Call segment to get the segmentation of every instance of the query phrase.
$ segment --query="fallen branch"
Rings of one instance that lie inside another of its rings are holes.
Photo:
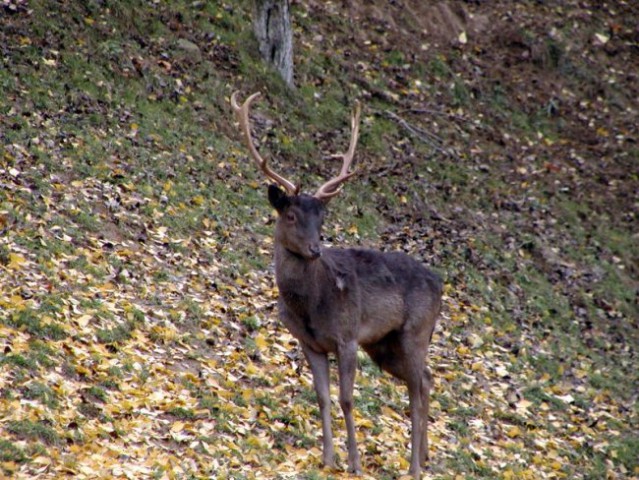
[[[424,143],[426,143],[438,152],[451,157],[459,161],[459,156],[452,151],[444,148],[444,140],[440,137],[422,128],[413,125],[403,118],[392,112],[387,110],[382,112],[384,115],[396,122],[414,136]]]
[[[463,122],[470,123],[471,120],[462,116],[457,114],[435,109],[423,108],[409,108],[402,111],[415,114],[425,114],[436,115],[449,118]]]

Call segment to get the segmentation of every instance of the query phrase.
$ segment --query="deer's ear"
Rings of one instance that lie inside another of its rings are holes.
[[[290,204],[289,198],[285,192],[276,185],[271,184],[268,188],[268,195],[269,201],[274,208],[280,213]]]

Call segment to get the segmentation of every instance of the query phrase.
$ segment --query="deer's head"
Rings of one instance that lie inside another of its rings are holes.
[[[265,175],[278,184],[269,186],[268,195],[270,203],[278,213],[275,236],[276,241],[290,252],[307,260],[313,260],[319,258],[321,254],[320,234],[325,212],[325,204],[341,191],[342,184],[354,175],[356,171],[350,171],[359,134],[360,105],[357,101],[351,120],[352,132],[349,148],[346,153],[334,155],[343,159],[342,168],[338,175],[325,183],[312,195],[300,194],[300,187],[275,172],[268,166],[267,162],[259,153],[252,139],[249,116],[249,109],[252,102],[259,97],[261,93],[254,93],[240,106],[237,101],[237,91],[231,96],[231,105],[237,116],[244,139],[254,161]]]

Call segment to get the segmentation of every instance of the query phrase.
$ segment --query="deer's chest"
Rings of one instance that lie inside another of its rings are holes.
[[[349,326],[351,316],[346,317],[343,313],[344,304],[337,299],[330,296],[316,296],[293,290],[280,289],[280,307],[282,320],[291,333],[302,342],[317,351],[331,352],[335,351],[339,342],[345,340],[345,336],[354,335],[354,331]]]

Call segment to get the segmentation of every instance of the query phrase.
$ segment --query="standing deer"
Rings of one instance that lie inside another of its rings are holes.
[[[248,108],[261,93],[252,94],[240,107],[236,91],[231,98],[231,105],[237,116],[244,139],[253,159],[265,175],[281,186],[269,185],[268,199],[278,213],[274,236],[276,281],[280,293],[278,304],[280,319],[298,341],[310,366],[321,415],[323,439],[323,464],[329,467],[335,466],[331,426],[328,353],[336,353],[339,375],[339,402],[344,414],[347,432],[348,467],[351,472],[361,473],[360,459],[356,444],[355,425],[352,412],[357,346],[361,346],[381,368],[407,384],[412,428],[410,472],[416,480],[421,477],[421,467],[428,457],[427,427],[432,376],[426,365],[426,357],[441,305],[442,283],[438,276],[402,252],[389,253],[357,248],[338,249],[321,247],[320,238],[327,202],[340,192],[342,184],[355,174],[350,169],[358,139],[360,106],[357,102],[352,118],[352,137],[339,175],[322,185],[313,196],[299,193],[300,188],[272,170],[258,152],[252,140]]]

